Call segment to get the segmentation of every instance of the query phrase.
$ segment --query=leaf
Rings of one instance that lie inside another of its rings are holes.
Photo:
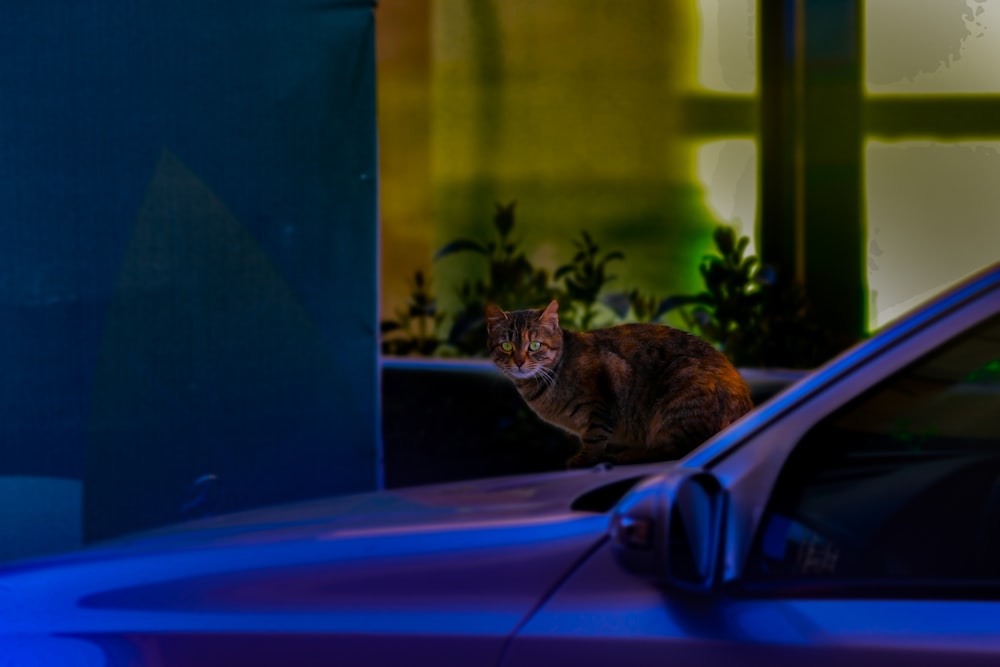
[[[624,260],[625,258],[624,254],[618,250],[613,252],[609,253],[605,256],[603,261],[606,263],[615,260]]]
[[[714,241],[717,247],[723,256],[726,256],[733,251],[735,243],[735,234],[733,228],[722,226],[718,226],[713,235]]]
[[[565,275],[574,271],[574,265],[563,265],[556,270],[554,274],[554,280],[558,280]]]
[[[708,330],[711,324],[712,317],[709,311],[700,308],[695,310],[693,315],[695,323],[699,326]]]
[[[410,317],[416,317],[433,316],[436,312],[435,303],[431,302],[425,305],[419,304],[414,304],[410,306],[409,313]]]
[[[749,245],[750,239],[746,236],[742,236],[739,240],[737,245],[736,254],[737,258],[741,258]]]
[[[631,306],[631,300],[630,295],[621,292],[604,295],[600,301],[607,307],[620,319],[625,319]]]
[[[702,304],[709,305],[713,302],[709,295],[703,293],[696,295],[679,295],[666,298],[661,301],[654,312],[652,319],[657,319],[671,311],[681,307],[697,304]]]
[[[725,270],[722,264],[717,262],[706,265],[703,265],[703,271],[702,271],[706,286],[714,293],[720,293],[722,285],[725,279]]]
[[[477,252],[484,255],[489,255],[490,251],[478,242],[466,239],[459,239],[449,243],[437,251],[434,257],[436,260],[448,255],[463,251],[470,251]]]
[[[514,210],[517,202],[511,202],[506,205],[497,203],[494,218],[494,224],[500,236],[504,238],[509,234],[513,227],[514,223]]]

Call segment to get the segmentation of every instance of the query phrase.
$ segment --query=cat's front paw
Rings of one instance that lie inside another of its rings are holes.
[[[571,469],[590,468],[600,462],[600,456],[592,452],[582,451],[568,459],[566,465],[567,469]]]

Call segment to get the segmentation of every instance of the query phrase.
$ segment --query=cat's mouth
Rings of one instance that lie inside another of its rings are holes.
[[[537,368],[526,368],[510,367],[507,372],[511,377],[519,379],[528,379],[535,376],[537,372]]]

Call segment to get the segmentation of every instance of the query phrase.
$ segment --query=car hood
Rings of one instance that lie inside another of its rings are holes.
[[[197,521],[122,539],[64,556],[12,565],[0,571],[0,626],[9,634],[55,633],[82,636],[186,631],[217,632],[272,631],[276,626],[300,632],[381,633],[396,624],[407,632],[510,633],[548,592],[605,538],[609,509],[635,481],[666,469],[663,464],[514,477],[394,490],[258,510]]]

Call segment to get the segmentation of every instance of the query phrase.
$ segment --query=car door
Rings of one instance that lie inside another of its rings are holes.
[[[726,574],[709,594],[685,592],[624,570],[607,543],[595,552],[522,628],[506,654],[505,665],[589,664],[946,665],[1000,664],[1000,315],[957,319],[975,324],[943,337],[870,383],[858,382],[852,397],[799,410],[816,418],[802,425],[803,416],[790,413],[784,420],[798,426],[767,429],[714,471],[729,489],[732,516],[754,517],[744,547],[732,545],[744,538],[730,530],[723,567]],[[767,484],[743,484],[734,462],[741,460],[747,476],[760,475],[744,462],[756,460],[759,469],[775,471]],[[768,440],[793,431],[799,434],[780,447]],[[767,461],[777,450],[791,454]]]

